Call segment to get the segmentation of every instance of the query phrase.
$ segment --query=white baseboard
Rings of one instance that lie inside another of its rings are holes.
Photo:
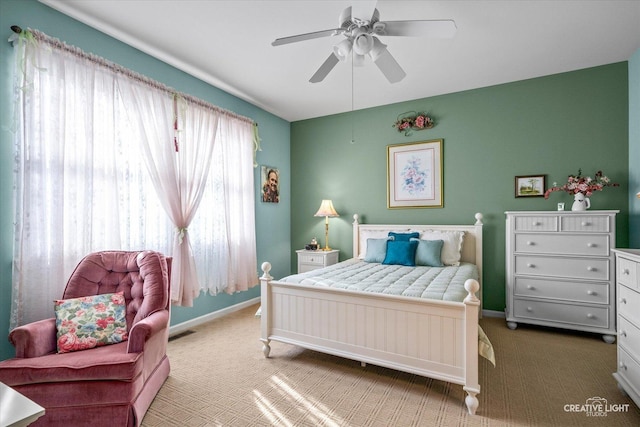
[[[482,313],[483,317],[490,317],[505,318],[505,313],[502,311],[487,310],[483,310]]]
[[[240,310],[260,302],[260,297],[255,297],[255,298],[230,306],[184,322],[169,327],[169,337],[177,335],[190,329],[191,328]]]

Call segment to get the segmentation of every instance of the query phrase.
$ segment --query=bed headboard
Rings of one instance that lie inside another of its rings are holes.
[[[389,231],[400,232],[409,232],[416,231],[420,232],[431,231],[464,231],[463,245],[461,253],[461,261],[473,263],[477,265],[480,276],[482,278],[482,231],[483,225],[482,221],[483,217],[481,213],[475,213],[476,222],[472,225],[401,225],[379,224],[360,224],[358,214],[353,215],[354,220],[353,225],[353,258],[363,258],[366,251],[366,243],[368,238],[383,238],[387,237]]]

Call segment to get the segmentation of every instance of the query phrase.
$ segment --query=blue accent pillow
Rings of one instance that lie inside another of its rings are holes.
[[[415,259],[416,265],[421,266],[441,267],[444,266],[441,259],[441,254],[444,243],[444,240],[433,240],[411,239],[411,241],[417,241],[418,245],[416,250]]]
[[[418,240],[410,241],[405,241],[389,240],[387,244],[385,260],[381,264],[394,265],[415,266],[415,255],[418,244]]]
[[[403,233],[388,232],[388,236],[392,239],[390,240],[401,241],[408,241],[412,238],[419,238],[420,235],[419,232]]]
[[[387,247],[388,238],[380,239],[368,238],[366,244],[366,252],[364,260],[366,262],[373,262],[382,263],[385,259]]]

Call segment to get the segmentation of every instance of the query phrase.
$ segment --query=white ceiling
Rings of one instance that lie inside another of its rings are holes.
[[[294,121],[531,78],[627,60],[640,46],[640,0],[614,1],[483,1],[269,1],[165,0],[39,0],[46,4],[205,81],[289,121]],[[407,78],[391,85],[369,59],[364,67],[353,68],[353,86],[351,62],[339,63],[322,83],[311,84],[307,81],[332,51],[332,46],[343,39],[341,35],[275,47],[270,44],[276,38],[339,27],[338,17],[342,10],[351,5],[363,7],[375,2],[381,21],[436,19],[454,19],[458,29],[454,39],[438,39],[395,37],[380,37],[407,74]]]

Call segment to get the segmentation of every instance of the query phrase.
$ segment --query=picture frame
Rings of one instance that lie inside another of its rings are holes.
[[[277,167],[262,165],[261,168],[261,193],[260,197],[262,202],[267,203],[279,203],[280,172]]]
[[[388,209],[403,208],[443,208],[443,174],[442,170],[443,162],[442,148],[443,142],[442,138],[420,142],[392,145],[387,145],[387,205]]]
[[[515,198],[526,197],[544,197],[545,187],[545,175],[527,175],[523,176],[515,176]]]

